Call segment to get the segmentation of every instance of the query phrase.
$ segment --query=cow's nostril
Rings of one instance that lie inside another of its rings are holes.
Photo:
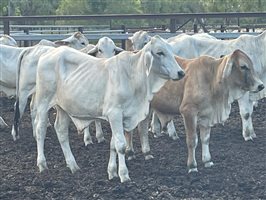
[[[185,76],[185,75],[184,71],[178,71],[178,76],[181,78]]]
[[[258,90],[260,91],[264,89],[264,85],[262,84],[258,86]]]

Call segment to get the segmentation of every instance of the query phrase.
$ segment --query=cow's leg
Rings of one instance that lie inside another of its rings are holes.
[[[205,167],[209,167],[213,166],[213,162],[211,160],[211,155],[209,150],[209,146],[210,134],[211,129],[210,127],[206,127],[200,126],[200,136],[202,147],[202,162],[203,162]]]
[[[17,97],[16,102],[14,106],[14,113],[15,113],[14,117],[14,121],[13,122],[11,135],[12,135],[14,140],[18,139],[19,137],[19,124],[26,107],[27,101],[28,99],[28,95],[24,92],[20,92],[19,97]]]
[[[36,111],[37,109],[35,103],[35,94],[32,94],[31,100],[30,103],[30,111],[32,123],[33,131],[33,135],[35,139],[36,137],[36,135],[34,125],[34,121],[36,117]],[[50,123],[48,115],[47,116],[47,127],[51,126],[51,123]]]
[[[154,158],[151,154],[150,149],[148,134],[148,130],[149,118],[150,115],[147,116],[149,117],[147,117],[142,121],[138,124],[138,132],[140,139],[142,151],[143,155],[144,153],[145,160],[148,160]]]
[[[135,158],[133,143],[133,133],[134,131],[127,132],[126,130],[125,135],[125,137],[127,142],[126,153],[128,157],[128,160],[136,159]]]
[[[175,128],[173,120],[171,120],[167,125],[167,131],[169,135],[169,137],[173,139],[173,140],[177,140],[179,137],[178,138],[177,132]]]
[[[184,118],[184,123],[186,131],[186,140],[188,151],[188,157],[187,164],[189,171],[187,172],[197,172],[197,164],[195,156],[195,151],[197,146],[198,140],[198,138],[196,130],[197,122],[197,118],[195,114],[189,110],[188,111],[182,112],[183,120]]]
[[[153,133],[154,137],[158,137],[162,136],[161,129],[161,124],[159,119],[156,113],[154,111],[152,114],[152,118],[150,131]]]
[[[117,162],[116,164],[117,153],[115,147],[115,140],[113,136],[111,137],[110,146],[110,155],[108,165],[108,176],[109,180],[114,179],[112,178],[118,177],[117,170]]]
[[[57,134],[58,139],[60,143],[66,161],[67,167],[69,167],[72,173],[73,173],[80,169],[77,164],[71,150],[69,143],[69,138],[68,131],[70,119],[66,112],[59,107],[57,107],[57,113],[55,122],[54,127]]]
[[[122,115],[121,111],[113,111],[108,117],[112,132],[112,140],[114,140],[114,144],[116,152],[118,155],[118,161],[119,165],[118,172],[120,179],[121,182],[125,182],[130,180],[128,173],[128,171],[125,160],[126,143],[126,139],[125,139],[123,126]],[[114,156],[111,157],[111,153],[114,154],[114,149],[111,149],[113,143],[111,142],[110,154],[110,158],[109,162],[113,163],[109,165],[108,166],[109,179],[110,179],[116,175],[111,173],[113,173],[115,169],[114,160]]]
[[[253,106],[253,101],[250,101],[249,98],[249,93],[246,93],[245,95],[238,100],[239,108],[242,121],[242,134],[245,140],[245,141],[250,140],[251,140],[256,137],[256,135],[254,131],[252,120]]]
[[[44,143],[46,135],[47,123],[47,113],[46,109],[42,106],[41,105],[34,121],[34,129],[36,129],[35,132],[36,133],[35,137],[37,144],[37,165],[39,168],[40,173],[46,169],[47,169],[47,165],[44,153]]]
[[[102,129],[101,122],[102,121],[96,120],[95,119],[96,134],[96,136],[98,143],[104,142],[105,140]]]
[[[83,137],[85,145],[86,146],[90,144],[93,144],[92,138],[90,132],[89,125],[88,127],[84,129],[84,139]]]
[[[0,117],[0,127],[3,128],[8,127],[8,126],[5,122],[1,116]]]
[[[36,134],[34,126],[34,122],[36,117],[36,113],[35,100],[35,94],[33,94],[31,98],[30,107],[31,121],[32,121],[33,133],[34,138],[36,139]],[[48,118],[48,115],[47,116]]]

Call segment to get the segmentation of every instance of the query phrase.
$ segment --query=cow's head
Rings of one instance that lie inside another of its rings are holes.
[[[104,38],[100,38],[98,42],[95,46],[95,47],[88,51],[87,53],[90,55],[100,58],[109,58],[120,53],[120,52],[124,50],[121,48],[116,46],[114,42],[110,38],[106,37],[102,37]]]
[[[143,48],[150,40],[151,38],[146,31],[140,30],[142,31],[135,32],[132,37],[127,38],[131,41],[133,50],[139,50]]]
[[[86,47],[89,43],[89,42],[85,35],[84,35],[80,32],[75,32],[74,34],[67,38],[62,40],[57,41],[53,42],[58,46],[63,46],[61,45],[68,46],[74,48],[78,50]]]
[[[152,37],[150,42],[143,48],[144,53],[145,51],[144,57],[144,61],[145,65],[147,68],[147,75],[149,75],[150,71],[152,71],[164,79],[169,79],[178,80],[184,77],[185,74],[183,70],[176,61],[173,52],[172,47],[163,39],[159,36],[155,36],[153,37]]]
[[[240,88],[245,91],[258,92],[265,88],[264,87],[263,83],[259,78],[255,72],[252,61],[251,60],[243,51],[239,50],[235,50],[232,54],[229,55],[224,57],[225,61],[222,77],[223,80],[227,79],[231,81],[232,82],[234,87],[239,88]]]
[[[5,34],[1,36],[0,39],[0,44],[11,46],[18,46],[17,43],[14,38],[13,38],[8,35]]]

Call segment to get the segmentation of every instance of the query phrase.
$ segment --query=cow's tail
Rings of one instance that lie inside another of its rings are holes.
[[[20,75],[22,63],[23,57],[33,48],[26,48],[20,53],[19,58],[17,64],[16,81],[16,100],[14,106],[14,114],[15,112],[14,118],[12,130],[12,135],[14,140],[18,139],[19,137],[19,126],[21,115],[20,117],[19,102],[19,89]]]

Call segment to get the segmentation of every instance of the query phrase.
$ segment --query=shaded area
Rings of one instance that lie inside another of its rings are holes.
[[[117,199],[163,199],[167,200],[184,199],[266,199],[266,99],[262,99],[252,115],[257,138],[253,141],[245,142],[241,134],[241,122],[237,103],[233,104],[231,115],[224,125],[217,125],[212,130],[210,145],[214,166],[210,168],[204,168],[201,159],[201,152],[200,141],[196,153],[199,173],[188,174],[186,167],[187,152],[183,124],[180,116],[176,117],[175,122],[180,138],[176,141],[171,140],[167,135],[160,138],[154,138],[150,134],[150,143],[152,152],[155,158],[153,160],[145,161],[140,149],[139,139],[137,135],[134,135],[136,159],[127,163],[132,182],[122,185],[118,179],[109,181],[107,175],[107,167],[109,155],[110,128],[108,123],[103,123],[104,132],[107,142],[98,145],[93,134],[94,144],[85,148],[83,141],[83,135],[78,135],[75,127],[71,123],[70,132],[70,142],[73,153],[81,170],[73,175],[66,166],[62,151],[53,128],[49,126],[45,143],[45,153],[49,170],[39,174],[36,164],[37,153],[35,141],[33,137],[28,107],[20,127],[21,137],[19,141],[13,142],[11,135],[11,127],[0,130],[0,199],[77,199],[102,199],[106,200]],[[0,101],[0,114],[10,126],[13,116],[13,101],[1,96]],[[54,111],[50,111],[50,118],[54,118]],[[93,133],[96,129],[92,127]]]

